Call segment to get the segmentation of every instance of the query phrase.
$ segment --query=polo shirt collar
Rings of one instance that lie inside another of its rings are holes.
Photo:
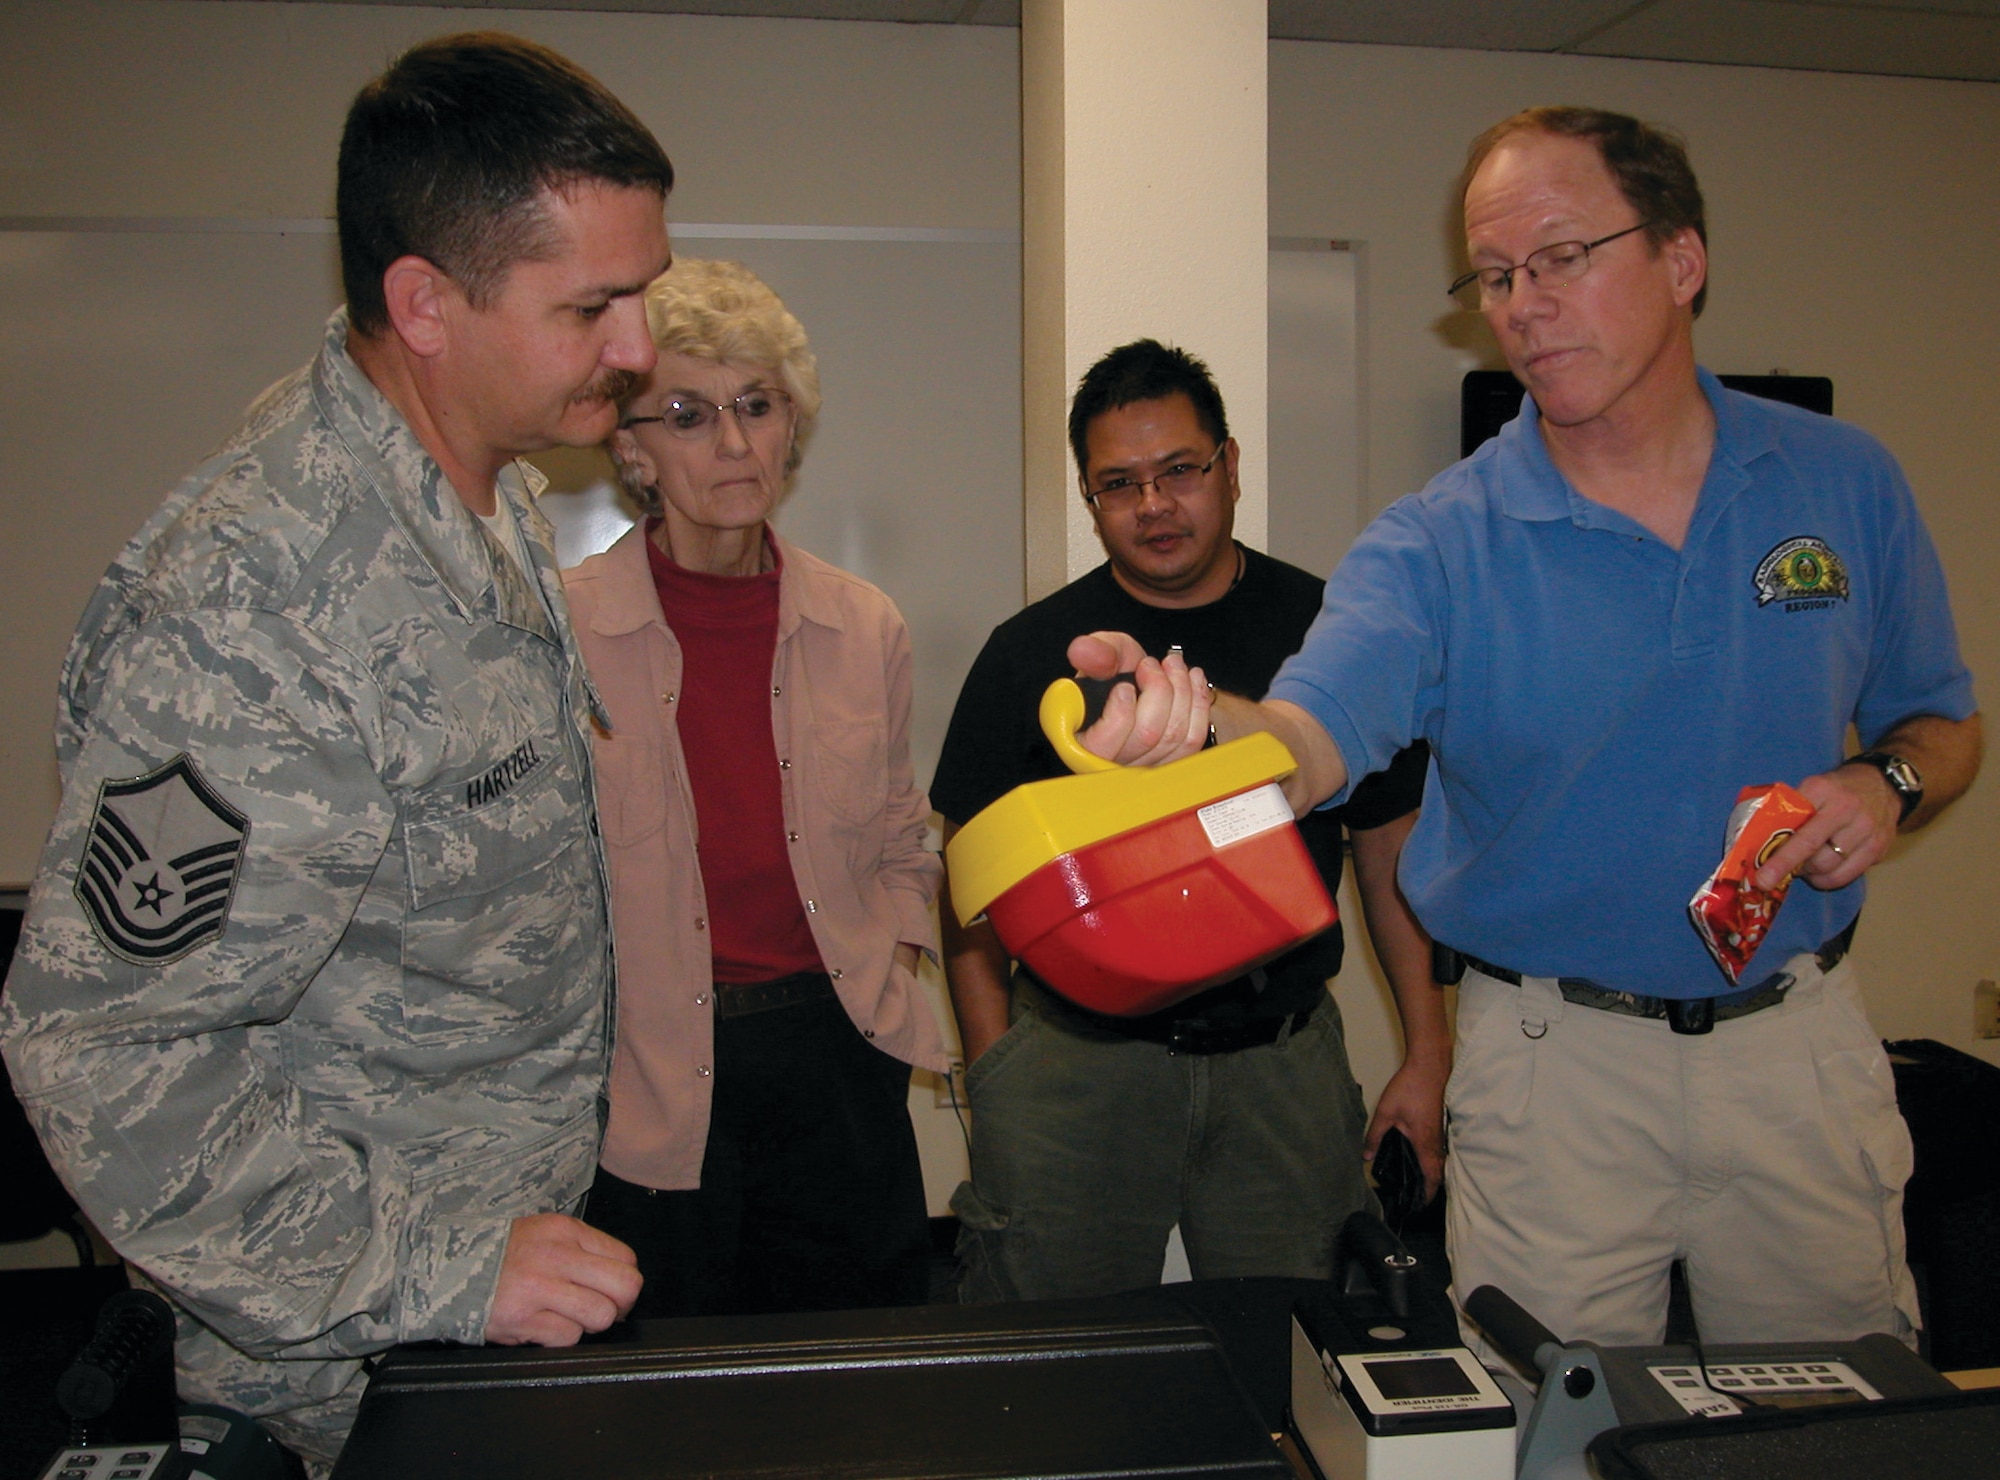
[[[1539,410],[1531,395],[1524,395],[1521,414],[1502,428],[1494,456],[1500,478],[1500,505],[1507,516],[1530,523],[1569,519],[1585,527],[1595,527],[1612,515],[1578,494],[1551,461],[1541,430]],[[1716,441],[1696,518],[1697,525],[1718,499],[1724,502],[1749,483],[1746,465],[1776,447],[1775,422],[1752,397],[1726,396],[1719,380],[1706,369],[1697,367],[1697,380],[1716,418]]]
[[[1757,458],[1776,449],[1778,443],[1777,422],[1768,405],[1754,395],[1727,395],[1720,381],[1707,370],[1698,368],[1698,378],[1715,414],[1717,423],[1717,452],[1739,467],[1746,467]]]
[[[1498,432],[1494,460],[1499,477],[1501,510],[1509,517],[1526,522],[1549,522],[1573,517],[1572,493],[1565,477],[1554,467],[1541,432],[1539,409],[1531,394],[1524,394],[1519,414]]]

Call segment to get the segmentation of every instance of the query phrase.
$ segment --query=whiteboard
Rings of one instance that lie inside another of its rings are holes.
[[[180,476],[231,431],[245,405],[263,388],[310,358],[339,295],[335,239],[319,221],[273,231],[266,222],[139,222],[107,230],[0,229],[0,446],[0,504],[10,536],[0,546],[0,612],[11,638],[0,652],[0,751],[10,783],[0,795],[0,884],[28,880],[57,800],[52,737],[56,677],[75,622],[105,566]],[[777,519],[787,537],[884,588],[912,627],[916,679],[914,753],[918,779],[927,783],[960,680],[991,627],[1018,608],[1022,592],[1019,244],[991,232],[826,232],[688,227],[676,243],[681,255],[733,256],[765,275],[803,321],[820,361],[826,406],[794,492]],[[564,452],[539,459],[555,480],[549,504],[571,559],[613,538],[620,527],[601,454]]]

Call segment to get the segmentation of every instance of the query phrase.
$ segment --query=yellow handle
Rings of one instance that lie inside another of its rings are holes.
[[[1076,732],[1083,719],[1085,706],[1082,690],[1073,679],[1065,677],[1055,680],[1045,691],[1039,706],[1039,720],[1044,733],[1059,756],[1073,773],[1084,774],[1122,769],[1117,763],[1090,752],[1076,739]]]

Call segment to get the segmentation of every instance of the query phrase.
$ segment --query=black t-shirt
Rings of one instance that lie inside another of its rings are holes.
[[[1298,649],[1322,602],[1323,582],[1304,571],[1245,547],[1243,576],[1223,598],[1196,609],[1156,607],[1136,600],[1117,583],[1108,562],[996,627],[968,674],[947,732],[929,797],[942,817],[960,826],[1019,784],[1070,774],[1038,726],[1038,702],[1050,681],[1073,673],[1066,650],[1076,636],[1099,630],[1128,632],[1150,655],[1162,658],[1175,643],[1218,689],[1261,698],[1282,662]],[[1241,1016],[1285,1015],[1312,1005],[1341,962],[1344,941],[1338,924],[1246,978],[1213,989],[1168,1010],[1169,1017],[1200,1016],[1213,1022]],[[1429,753],[1421,742],[1398,756],[1389,769],[1364,780],[1341,808],[1312,812],[1298,827],[1330,893],[1337,891],[1341,870],[1341,825],[1365,830],[1395,820],[1420,806]]]

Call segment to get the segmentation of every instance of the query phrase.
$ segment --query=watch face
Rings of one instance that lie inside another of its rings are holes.
[[[1865,764],[1877,769],[1901,800],[1902,820],[1906,821],[1921,802],[1923,795],[1923,783],[1919,771],[1903,757],[1885,751],[1866,751],[1853,756],[1844,764]]]

